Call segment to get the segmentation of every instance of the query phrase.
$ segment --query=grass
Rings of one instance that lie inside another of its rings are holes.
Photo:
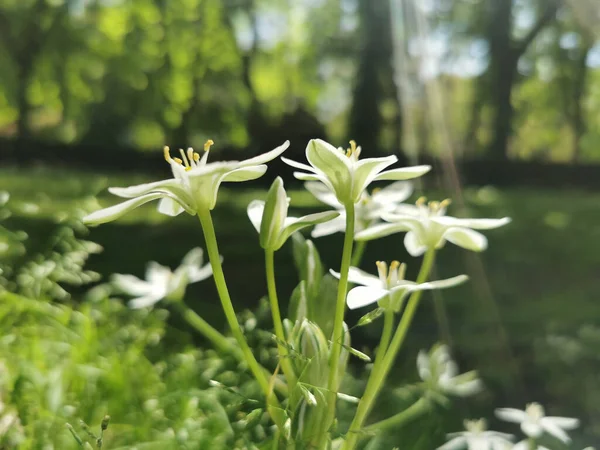
[[[411,374],[414,359],[408,356],[440,339],[450,343],[464,369],[477,368],[490,388],[489,394],[461,409],[466,415],[489,409],[489,405],[522,407],[528,401],[546,401],[552,414],[594,419],[600,417],[600,406],[591,405],[585,397],[600,393],[599,383],[587,386],[587,393],[573,392],[566,398],[563,378],[548,375],[549,371],[569,377],[569,370],[597,370],[596,366],[576,364],[568,370],[542,361],[539,344],[546,342],[549,333],[572,335],[583,325],[600,325],[596,302],[600,286],[600,193],[558,189],[547,190],[515,188],[500,192],[490,187],[468,188],[462,190],[466,205],[462,213],[476,217],[513,217],[513,223],[502,229],[486,232],[491,246],[482,254],[467,253],[450,245],[439,254],[436,275],[441,278],[467,273],[472,282],[458,288],[427,296],[419,312],[403,357],[411,363],[399,364],[399,369]],[[148,259],[175,266],[191,246],[202,245],[201,231],[195,219],[186,215],[172,219],[159,215],[152,206],[146,206],[116,222],[92,229],[88,238],[104,246],[105,252],[91,259],[89,267],[106,275],[112,272],[141,274]],[[119,177],[41,168],[33,170],[0,169],[0,190],[10,191],[14,210],[10,225],[26,230],[32,238],[48,233],[60,212],[72,209],[76,202],[89,195],[99,193],[98,201],[103,207],[115,200],[102,189],[110,185],[127,185],[151,180],[141,174]],[[253,307],[265,293],[263,262],[256,234],[245,214],[245,207],[253,198],[265,197],[264,189],[222,189],[214,215],[226,274],[237,308]],[[362,269],[373,270],[375,260],[398,259],[409,263],[409,278],[415,276],[419,263],[404,252],[400,234],[369,244],[363,260]],[[223,324],[215,290],[209,282],[191,287],[188,299],[210,322]],[[281,299],[287,298],[297,281],[287,245],[277,255],[277,274]],[[342,235],[315,241],[327,267],[338,269]],[[324,209],[306,191],[291,191],[292,209],[306,211]],[[373,346],[380,331],[375,324],[359,331],[354,338],[354,347]],[[361,313],[347,316],[351,326]],[[89,207],[97,207],[91,199]]]

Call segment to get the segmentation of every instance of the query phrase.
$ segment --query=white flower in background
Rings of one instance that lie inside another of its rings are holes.
[[[535,444],[535,445],[534,449],[531,448],[531,444],[530,441],[526,439],[521,441],[513,446],[511,450],[551,450],[546,447]]]
[[[579,420],[575,418],[545,416],[545,412],[543,406],[538,403],[531,403],[526,406],[525,410],[521,410],[512,408],[500,408],[495,411],[497,417],[502,420],[509,422],[520,424],[523,433],[529,437],[534,438],[539,438],[545,432],[566,443],[570,443],[570,438],[564,430],[571,430],[579,427]]]
[[[409,198],[413,191],[413,185],[409,182],[397,181],[382,189],[374,189],[370,195],[365,189],[355,208],[355,232],[358,232],[376,223],[381,221],[381,214],[395,212],[400,203]],[[336,209],[341,214],[336,219],[317,225],[311,234],[314,238],[345,231],[346,221],[345,207],[338,201],[336,196],[327,186],[320,182],[310,181],[305,183],[306,189],[314,195],[320,201]]]
[[[286,192],[281,178],[277,177],[270,188],[266,201],[255,200],[250,203],[247,209],[247,213],[253,225],[260,235],[260,242],[262,247],[266,249],[278,250],[293,233],[303,228],[331,220],[336,218],[339,213],[335,211],[330,211],[307,215],[299,218],[293,217],[288,217],[288,213],[289,199]]]
[[[404,279],[405,269],[405,264],[401,264],[397,261],[393,261],[388,268],[386,262],[378,261],[377,266],[379,276],[372,275],[355,267],[350,267],[348,280],[353,283],[361,285],[351,289],[347,297],[347,304],[350,309],[356,309],[377,302],[381,308],[392,308],[395,312],[399,311],[406,296],[415,291],[424,290],[441,289],[455,286],[464,282],[469,278],[465,275],[461,275],[447,279],[418,284]],[[339,279],[340,274],[331,270],[332,274]]]
[[[194,248],[184,257],[180,266],[174,271],[153,261],[149,263],[147,267],[145,281],[132,275],[116,274],[112,276],[112,284],[123,293],[136,297],[129,302],[129,308],[136,309],[152,306],[161,300],[165,299],[178,301],[182,299],[187,285],[209,278],[212,274],[212,270],[209,264],[202,266],[203,258],[203,250],[199,248]]]
[[[462,397],[466,397],[477,393],[481,391],[483,386],[475,371],[467,372],[463,374],[459,374],[458,366],[452,359],[447,345],[440,345],[432,348],[430,352],[420,351],[417,358],[417,367],[420,378],[424,381],[426,386],[434,393],[447,394]]]
[[[449,200],[445,200],[441,202],[432,201],[427,204],[425,198],[420,198],[415,205],[402,205],[399,212],[382,214],[383,219],[390,223],[375,225],[357,234],[356,240],[370,240],[401,232],[407,231],[404,241],[405,246],[409,254],[413,256],[420,256],[431,248],[439,249],[448,241],[463,248],[475,251],[484,251],[487,247],[487,238],[474,229],[491,229],[500,227],[510,222],[510,218],[492,219],[475,219],[457,218],[445,215]]]
[[[219,188],[222,182],[240,182],[257,179],[263,175],[267,169],[265,163],[274,159],[284,152],[289,146],[289,141],[271,151],[244,161],[207,162],[208,157],[213,140],[209,140],[204,146],[204,155],[201,157],[190,148],[186,152],[180,150],[181,158],[171,158],[168,147],[163,148],[166,161],[170,164],[174,178],[123,188],[109,188],[109,192],[117,196],[131,199],[114,206],[99,210],[87,216],[82,220],[89,225],[97,225],[114,220],[137,207],[154,200],[159,200],[158,211],[166,215],[175,216],[185,211],[192,215],[196,214],[198,210],[205,209],[212,210],[215,206]]]
[[[361,150],[354,141],[350,141],[351,147],[345,151],[341,148],[337,148],[320,139],[312,139],[308,144],[306,150],[306,158],[310,165],[283,158],[282,161],[291,166],[300,169],[306,172],[294,172],[294,176],[298,179],[308,181],[319,181],[325,184],[336,197],[341,204],[346,205],[359,202],[363,192],[372,181],[397,180],[406,180],[418,177],[428,172],[432,168],[428,166],[417,166],[383,171],[389,166],[397,162],[397,156],[392,156],[359,160]]]
[[[513,436],[509,434],[493,431],[488,431],[486,421],[482,419],[477,420],[468,420],[463,423],[466,431],[447,434],[449,441],[436,450],[458,450],[462,449],[471,450],[509,450],[513,447],[511,440]]]

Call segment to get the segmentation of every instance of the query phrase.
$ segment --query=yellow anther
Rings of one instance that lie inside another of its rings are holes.
[[[437,201],[432,201],[429,203],[429,207],[433,212],[438,211],[439,207],[440,207],[440,203]]]
[[[185,166],[185,171],[189,171],[193,168],[191,166],[187,166],[186,168]]]
[[[193,149],[191,147],[187,149],[187,153],[188,159],[190,163],[195,160],[194,153]]]
[[[377,267],[378,268],[379,268],[386,263],[382,261],[376,261],[376,263],[375,263]]]
[[[382,189],[378,187],[376,188],[374,188],[371,193],[373,195],[374,195],[381,191]]]
[[[357,147],[356,142],[354,140],[350,140],[349,142],[351,147],[350,146],[351,153],[354,153],[356,151]]]
[[[396,260],[395,260],[390,263],[390,270],[396,270],[400,266],[400,262]]]
[[[197,153],[193,153],[193,159],[196,163],[197,162],[200,160],[200,155]]]
[[[426,197],[423,196],[418,199],[417,200],[415,204],[417,205],[415,206],[423,206],[427,201]]]
[[[170,156],[170,150],[168,146],[164,146],[163,151],[164,155],[164,159],[168,162],[170,163],[172,160],[172,158]]]
[[[347,149],[345,155],[346,157],[350,157],[352,155],[352,151],[351,149]]]
[[[440,208],[447,208],[452,202],[452,200],[450,199],[444,199],[440,204]]]
[[[207,152],[209,151],[211,146],[214,145],[214,141],[212,139],[208,139],[204,145],[204,151]]]
[[[172,160],[181,165],[183,164],[183,161],[179,158],[175,157],[171,159],[174,159]]]

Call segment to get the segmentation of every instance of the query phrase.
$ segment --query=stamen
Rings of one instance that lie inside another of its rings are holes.
[[[416,201],[416,206],[422,206],[427,202],[427,198],[423,196]]]
[[[207,152],[209,151],[211,146],[214,145],[214,141],[212,139],[208,139],[204,145],[204,151]]]
[[[429,207],[433,212],[437,212],[440,206],[440,203],[437,201],[432,201],[429,203]]]
[[[173,160],[174,161],[178,164],[183,165],[183,161],[180,158],[174,157]]]
[[[352,151],[349,147],[349,149],[347,149],[345,155],[346,157],[350,157],[352,155]]]
[[[383,261],[377,261],[376,264],[378,270],[378,274],[381,281],[385,288],[386,286],[387,288],[387,279],[388,273],[387,264]]]
[[[199,154],[194,152],[193,155],[193,159],[196,163],[197,162],[200,160],[200,156]]]
[[[398,274],[397,270],[400,265],[399,261],[395,260],[391,262],[389,269],[388,276],[387,280],[390,287],[396,285],[398,280]]]
[[[189,167],[190,165],[185,153],[183,150],[184,149],[181,149],[179,150],[183,160],[185,167]]]
[[[193,149],[190,146],[187,150],[187,153],[188,159],[190,163],[195,160],[194,153]]]
[[[170,156],[170,149],[168,146],[164,146],[163,149],[164,158],[169,164],[172,160],[172,158]]]
[[[447,208],[452,202],[452,200],[450,199],[444,199],[440,204],[440,208]]]
[[[351,147],[350,146],[351,154],[355,152],[357,148],[356,142],[354,140],[350,140],[349,142]]]
[[[398,270],[398,279],[400,280],[404,280],[405,278],[406,269],[406,265],[405,263],[401,263],[400,266]]]

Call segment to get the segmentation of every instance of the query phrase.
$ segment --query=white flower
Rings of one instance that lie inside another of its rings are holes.
[[[151,306],[163,299],[180,300],[187,285],[209,278],[212,274],[212,270],[209,264],[202,266],[203,252],[202,248],[194,248],[184,257],[181,264],[174,272],[169,268],[152,261],[148,265],[146,272],[146,279],[142,280],[132,275],[114,274],[112,278],[112,284],[123,293],[136,297],[129,302],[130,308],[137,309]]]
[[[440,249],[448,241],[463,248],[475,251],[484,251],[487,247],[487,240],[485,236],[473,229],[491,229],[500,227],[510,222],[510,218],[492,219],[475,219],[457,218],[445,215],[449,200],[445,200],[441,202],[429,202],[428,205],[423,197],[416,202],[416,206],[402,204],[400,212],[382,214],[383,219],[391,223],[376,225],[357,234],[356,240],[370,240],[400,232],[407,231],[404,241],[405,246],[409,254],[413,256],[420,256],[430,248]]]
[[[405,265],[393,260],[388,269],[386,262],[378,261],[377,265],[379,276],[374,276],[355,267],[350,267],[348,279],[352,283],[361,285],[350,290],[347,297],[347,304],[350,309],[356,309],[377,302],[381,308],[391,308],[398,313],[406,296],[415,291],[424,290],[441,289],[455,286],[464,282],[469,278],[465,274],[444,280],[433,281],[419,284],[404,279]],[[331,270],[332,274],[339,279],[340,274]]]
[[[312,139],[306,147],[306,158],[310,165],[303,164],[286,158],[281,159],[290,166],[306,171],[293,173],[297,179],[308,181],[319,181],[325,184],[335,195],[338,201],[342,204],[357,203],[361,198],[363,192],[371,182],[387,180],[407,180],[421,176],[430,170],[431,166],[417,166],[383,171],[389,166],[397,162],[397,156],[392,156],[377,158],[369,158],[358,160],[362,148],[356,146],[355,141],[350,141],[351,147],[346,151],[339,149],[320,139]]]
[[[123,188],[109,188],[109,192],[117,196],[130,199],[116,205],[95,212],[83,218],[85,224],[96,225],[114,220],[135,208],[153,200],[159,200],[158,211],[166,215],[175,216],[185,211],[192,215],[196,214],[199,209],[206,209],[211,210],[215,207],[218,191],[222,182],[241,182],[256,179],[262,176],[267,170],[265,163],[274,159],[286,150],[289,145],[289,141],[269,152],[243,161],[232,161],[207,163],[210,148],[213,143],[210,139],[204,146],[205,154],[201,157],[190,148],[185,152],[181,150],[181,158],[171,158],[168,147],[164,149],[165,160],[170,164],[174,178]]]
[[[469,396],[480,392],[482,388],[482,384],[474,370],[460,375],[457,364],[451,358],[448,347],[444,345],[433,347],[429,354],[424,351],[420,351],[417,358],[417,366],[419,375],[431,391],[463,397]]]
[[[270,188],[266,201],[255,200],[250,203],[247,209],[247,213],[253,225],[260,235],[260,242],[262,247],[266,249],[278,250],[294,232],[301,230],[303,228],[334,219],[340,214],[335,211],[330,211],[307,215],[299,218],[287,216],[288,212],[289,199],[284,188],[282,179],[278,176]]]
[[[493,431],[487,431],[486,424],[484,418],[476,421],[465,421],[464,424],[466,431],[448,434],[449,441],[436,450],[457,450],[461,449],[474,450],[508,450],[512,448],[511,440],[513,436],[509,434]]]
[[[521,441],[514,445],[511,450],[532,450],[530,444],[529,440],[526,439]],[[551,450],[546,447],[535,444],[535,450]]]
[[[397,181],[382,189],[374,189],[371,195],[365,190],[355,208],[355,232],[358,232],[381,220],[382,214],[387,213],[395,212],[401,202],[409,198],[413,191],[413,185],[409,182],[401,181]],[[346,223],[345,225],[346,217],[345,208],[338,200],[334,193],[330,191],[328,187],[320,182],[309,181],[305,183],[306,189],[322,202],[335,208],[341,214],[336,219],[317,225],[311,234],[315,238],[332,234],[338,232],[345,232]]]
[[[545,412],[543,406],[538,403],[531,403],[526,406],[525,411],[512,408],[500,408],[495,411],[497,417],[508,422],[519,423],[524,434],[532,438],[538,438],[545,432],[557,438],[565,443],[570,443],[570,438],[564,430],[571,430],[579,427],[579,420],[575,418],[545,416]]]

